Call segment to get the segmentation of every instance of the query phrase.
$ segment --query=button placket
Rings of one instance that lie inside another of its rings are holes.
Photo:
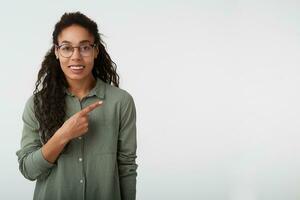
[[[77,159],[78,164],[81,169],[81,173],[79,177],[80,178],[79,182],[83,189],[84,192],[85,190],[85,178],[84,163],[83,159],[84,157],[84,138],[83,136],[79,136],[78,138],[78,142],[77,144],[79,145],[78,152],[77,156],[78,155]],[[80,109],[82,110],[84,103],[86,98],[85,97],[80,101],[79,99]],[[82,195],[85,196],[85,194]]]

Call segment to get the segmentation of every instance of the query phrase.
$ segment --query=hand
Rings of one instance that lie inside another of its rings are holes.
[[[67,120],[64,123],[60,129],[62,129],[60,131],[62,132],[68,141],[74,138],[78,137],[87,133],[88,129],[88,114],[96,108],[102,105],[103,102],[102,101],[98,101],[98,102],[92,104],[83,109],[72,116]]]

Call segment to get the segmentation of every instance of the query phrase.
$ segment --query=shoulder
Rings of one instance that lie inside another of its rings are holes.
[[[106,89],[105,96],[108,100],[112,100],[120,102],[123,104],[125,103],[125,104],[131,101],[133,102],[133,98],[131,94],[127,91],[124,89],[119,88],[112,85],[106,83]]]
[[[30,111],[33,111],[34,107],[34,95],[33,94],[29,96],[25,102],[24,111],[28,111],[26,112]]]
[[[37,119],[35,115],[34,108],[34,95],[32,95],[28,97],[25,103],[25,104],[22,116],[22,120],[27,124],[35,128],[38,128],[38,124]]]

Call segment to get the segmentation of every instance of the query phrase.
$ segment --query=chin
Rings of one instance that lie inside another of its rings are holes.
[[[66,75],[67,80],[68,79],[75,80],[80,80],[84,79],[88,77],[88,75],[82,74],[73,74],[69,75]]]

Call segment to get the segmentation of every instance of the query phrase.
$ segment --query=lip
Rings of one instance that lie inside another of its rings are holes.
[[[70,68],[72,66],[83,66],[84,69],[85,67],[86,66],[79,64],[74,64],[67,66]]]
[[[76,64],[78,65],[70,65],[68,66],[73,74],[81,74],[84,70],[85,66],[84,65],[80,65]],[[71,66],[83,66],[83,68],[81,69],[72,69]]]

